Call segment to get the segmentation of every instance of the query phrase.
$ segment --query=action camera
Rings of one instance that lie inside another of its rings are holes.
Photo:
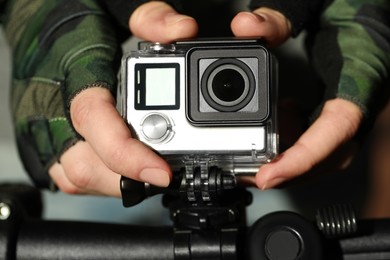
[[[259,39],[233,39],[204,39],[180,41],[170,44],[141,42],[137,51],[130,52],[122,58],[121,83],[118,99],[120,111],[133,132],[134,136],[152,148],[168,161],[173,170],[195,164],[205,164],[209,166],[216,166],[227,172],[246,175],[255,174],[261,165],[273,159],[278,153],[277,113],[277,69],[276,60]]]

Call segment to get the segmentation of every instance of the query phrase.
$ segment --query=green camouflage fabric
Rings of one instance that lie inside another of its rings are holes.
[[[388,98],[385,94],[389,89],[390,57],[390,1],[386,0],[335,0],[330,2],[321,17],[319,27],[316,31],[311,52],[314,67],[326,86],[326,99],[338,97],[351,101],[359,106],[363,112],[367,121],[372,121],[383,103]]]
[[[6,36],[12,49],[13,63],[13,75],[11,95],[11,106],[19,151],[26,169],[32,177],[36,185],[42,187],[47,186],[48,177],[47,170],[59,157],[63,152],[80,138],[73,129],[69,119],[69,104],[73,97],[85,88],[96,86],[106,87],[112,90],[116,83],[116,69],[120,56],[120,50],[111,17],[107,15],[97,1],[91,0],[16,0],[7,2],[6,11],[3,20]]]

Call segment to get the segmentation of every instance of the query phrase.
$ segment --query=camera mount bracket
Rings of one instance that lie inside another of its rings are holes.
[[[162,188],[151,185],[147,183],[139,182],[122,176],[120,183],[120,187],[122,195],[123,205],[126,207],[130,207],[139,203],[148,197],[158,194],[162,194],[179,195],[181,199],[193,205],[205,205],[210,206],[218,204],[220,199],[224,196],[221,195],[227,190],[234,190],[237,186],[235,174],[225,173],[217,166],[210,166],[208,160],[188,160],[181,169],[173,174],[173,178],[170,184],[167,188]]]
[[[211,205],[217,203],[220,195],[226,190],[232,190],[238,185],[234,174],[223,174],[220,168],[213,166],[209,166],[209,162],[206,160],[197,162],[189,161],[185,163],[185,167],[181,169],[182,184],[179,188],[180,192],[185,192],[187,201],[194,204],[204,204]]]
[[[163,203],[166,207],[170,209],[172,220],[179,226],[184,226],[199,229],[206,229],[212,227],[220,227],[232,223],[238,224],[243,214],[239,211],[244,211],[246,205],[251,204],[251,194],[245,190],[237,187],[237,182],[234,174],[223,173],[219,167],[214,166],[210,166],[207,160],[194,161],[188,160],[178,173],[176,171],[170,185],[166,188],[162,188],[140,182],[124,177],[121,178],[120,184],[122,195],[122,199],[124,207],[130,207],[139,203],[148,197],[158,194],[164,194]]]

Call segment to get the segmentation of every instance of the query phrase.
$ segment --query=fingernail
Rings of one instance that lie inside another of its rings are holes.
[[[192,19],[192,20],[194,19],[190,17],[185,15],[181,15],[176,13],[172,13],[165,16],[165,22],[170,25],[175,24],[182,21],[183,20],[188,20]]]
[[[287,180],[284,178],[276,178],[274,179],[273,179],[266,181],[264,185],[263,185],[261,189],[264,190],[272,188],[282,183]]]
[[[142,181],[156,186],[162,187],[166,187],[170,184],[170,179],[169,174],[165,171],[160,169],[154,168],[148,168],[143,170],[142,170],[139,177]]]
[[[255,21],[261,22],[265,22],[266,20],[266,16],[262,13],[252,13],[253,17],[257,20]]]

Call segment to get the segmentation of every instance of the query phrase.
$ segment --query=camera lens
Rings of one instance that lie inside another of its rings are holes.
[[[211,73],[208,83],[208,89],[209,93],[213,96],[215,101],[222,104],[229,105],[233,105],[239,103],[247,93],[249,89],[248,79],[242,70],[238,67],[230,65],[224,65],[219,67]]]
[[[201,87],[203,95],[207,103],[216,110],[228,112],[240,110],[248,104],[252,98],[255,90],[254,86],[255,80],[252,72],[248,66],[240,60],[227,58],[218,60],[213,63],[206,69],[202,79]]]

